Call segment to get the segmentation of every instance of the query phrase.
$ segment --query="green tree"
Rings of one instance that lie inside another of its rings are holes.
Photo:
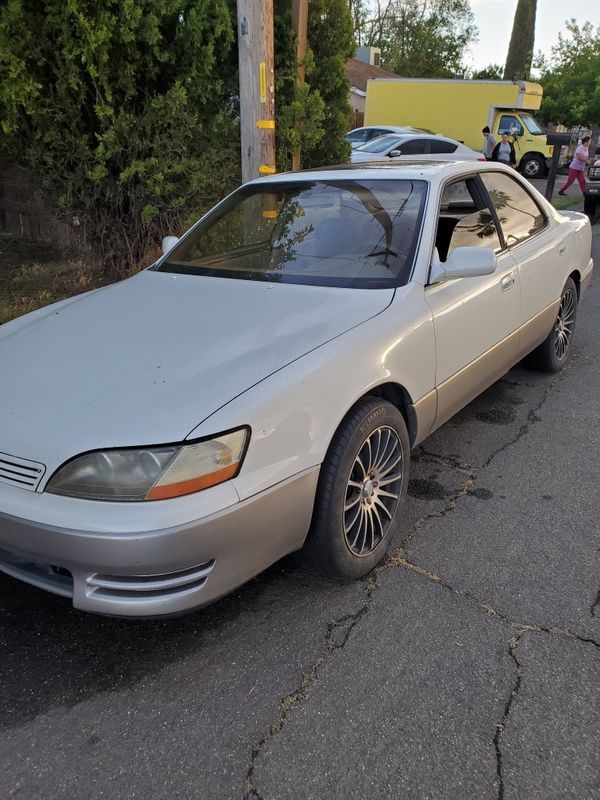
[[[464,57],[468,49],[477,39],[478,32],[468,0],[391,0],[384,4],[378,3],[374,9],[371,3],[363,3],[363,10],[372,11],[363,24],[364,28],[361,32],[361,40],[366,44],[380,47],[382,51],[382,66],[403,76],[431,78],[450,78],[465,73]]]
[[[324,103],[318,88],[313,87],[314,61],[310,48],[308,49],[305,67],[305,86],[296,87],[297,62],[296,57],[296,38],[292,27],[291,0],[275,0],[274,9],[275,65],[275,82],[277,167],[279,171],[290,170],[293,151],[299,146],[303,153],[316,145],[325,133],[322,125],[325,114]]]
[[[502,65],[492,63],[481,69],[473,71],[470,77],[475,80],[501,80],[503,76],[503,69]]]
[[[504,79],[513,80],[528,80],[530,73],[533,56],[537,0],[518,0],[514,18],[513,26],[504,73]]]
[[[567,35],[559,34],[558,43],[552,50],[552,57],[544,66],[540,79],[544,89],[542,105],[538,116],[545,122],[559,123],[569,126],[598,124],[600,120],[600,26],[596,31],[588,21],[581,27],[572,19],[565,23]]]
[[[350,146],[344,139],[344,135],[351,127],[353,115],[348,101],[349,84],[344,71],[346,62],[353,56],[355,47],[352,17],[348,0],[310,0],[308,22],[308,41],[314,65],[310,77],[311,86],[317,90],[323,102],[322,134],[318,141],[305,144],[302,160],[304,166],[308,167],[347,162],[350,154]]]
[[[231,101],[234,91],[235,36],[228,0],[44,0],[7,0],[0,10],[0,148],[39,175],[44,189],[55,199],[66,218],[76,218],[89,241],[115,275],[126,271],[168,230],[183,226],[190,211],[207,205],[238,178],[239,165],[237,123]]]

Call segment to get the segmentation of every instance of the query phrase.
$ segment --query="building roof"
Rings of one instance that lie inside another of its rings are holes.
[[[397,74],[356,59],[350,59],[345,66],[345,75],[352,87],[360,90],[366,92],[368,80],[380,78],[400,78]]]

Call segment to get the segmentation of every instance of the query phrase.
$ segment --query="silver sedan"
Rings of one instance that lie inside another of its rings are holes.
[[[581,213],[559,213],[519,176],[502,165],[456,161],[447,163],[371,165],[274,176],[246,184],[213,209],[180,240],[167,240],[162,258],[133,278],[28,314],[0,327],[0,569],[14,577],[69,598],[78,609],[111,615],[152,616],[179,613],[216,600],[286,554],[300,548],[328,574],[345,579],[366,575],[382,558],[400,526],[410,467],[410,450],[524,356],[533,368],[557,372],[570,357],[578,304],[592,276],[590,223]]]

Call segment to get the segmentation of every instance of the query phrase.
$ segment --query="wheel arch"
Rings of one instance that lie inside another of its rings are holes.
[[[377,397],[383,399],[395,406],[402,414],[407,427],[411,448],[414,444],[418,434],[418,420],[411,396],[404,386],[396,382],[390,381],[378,385],[370,389],[355,402],[358,402],[368,396]]]
[[[573,270],[569,276],[574,281],[577,291],[577,296],[579,301],[581,290],[581,275],[579,270]]]

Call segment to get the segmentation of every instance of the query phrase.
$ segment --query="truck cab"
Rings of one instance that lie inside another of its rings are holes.
[[[504,110],[496,109],[493,124],[489,126],[497,142],[503,133],[508,133],[513,141],[519,170],[529,178],[543,177],[547,171],[553,147],[547,144],[546,135],[531,113],[514,109]]]

